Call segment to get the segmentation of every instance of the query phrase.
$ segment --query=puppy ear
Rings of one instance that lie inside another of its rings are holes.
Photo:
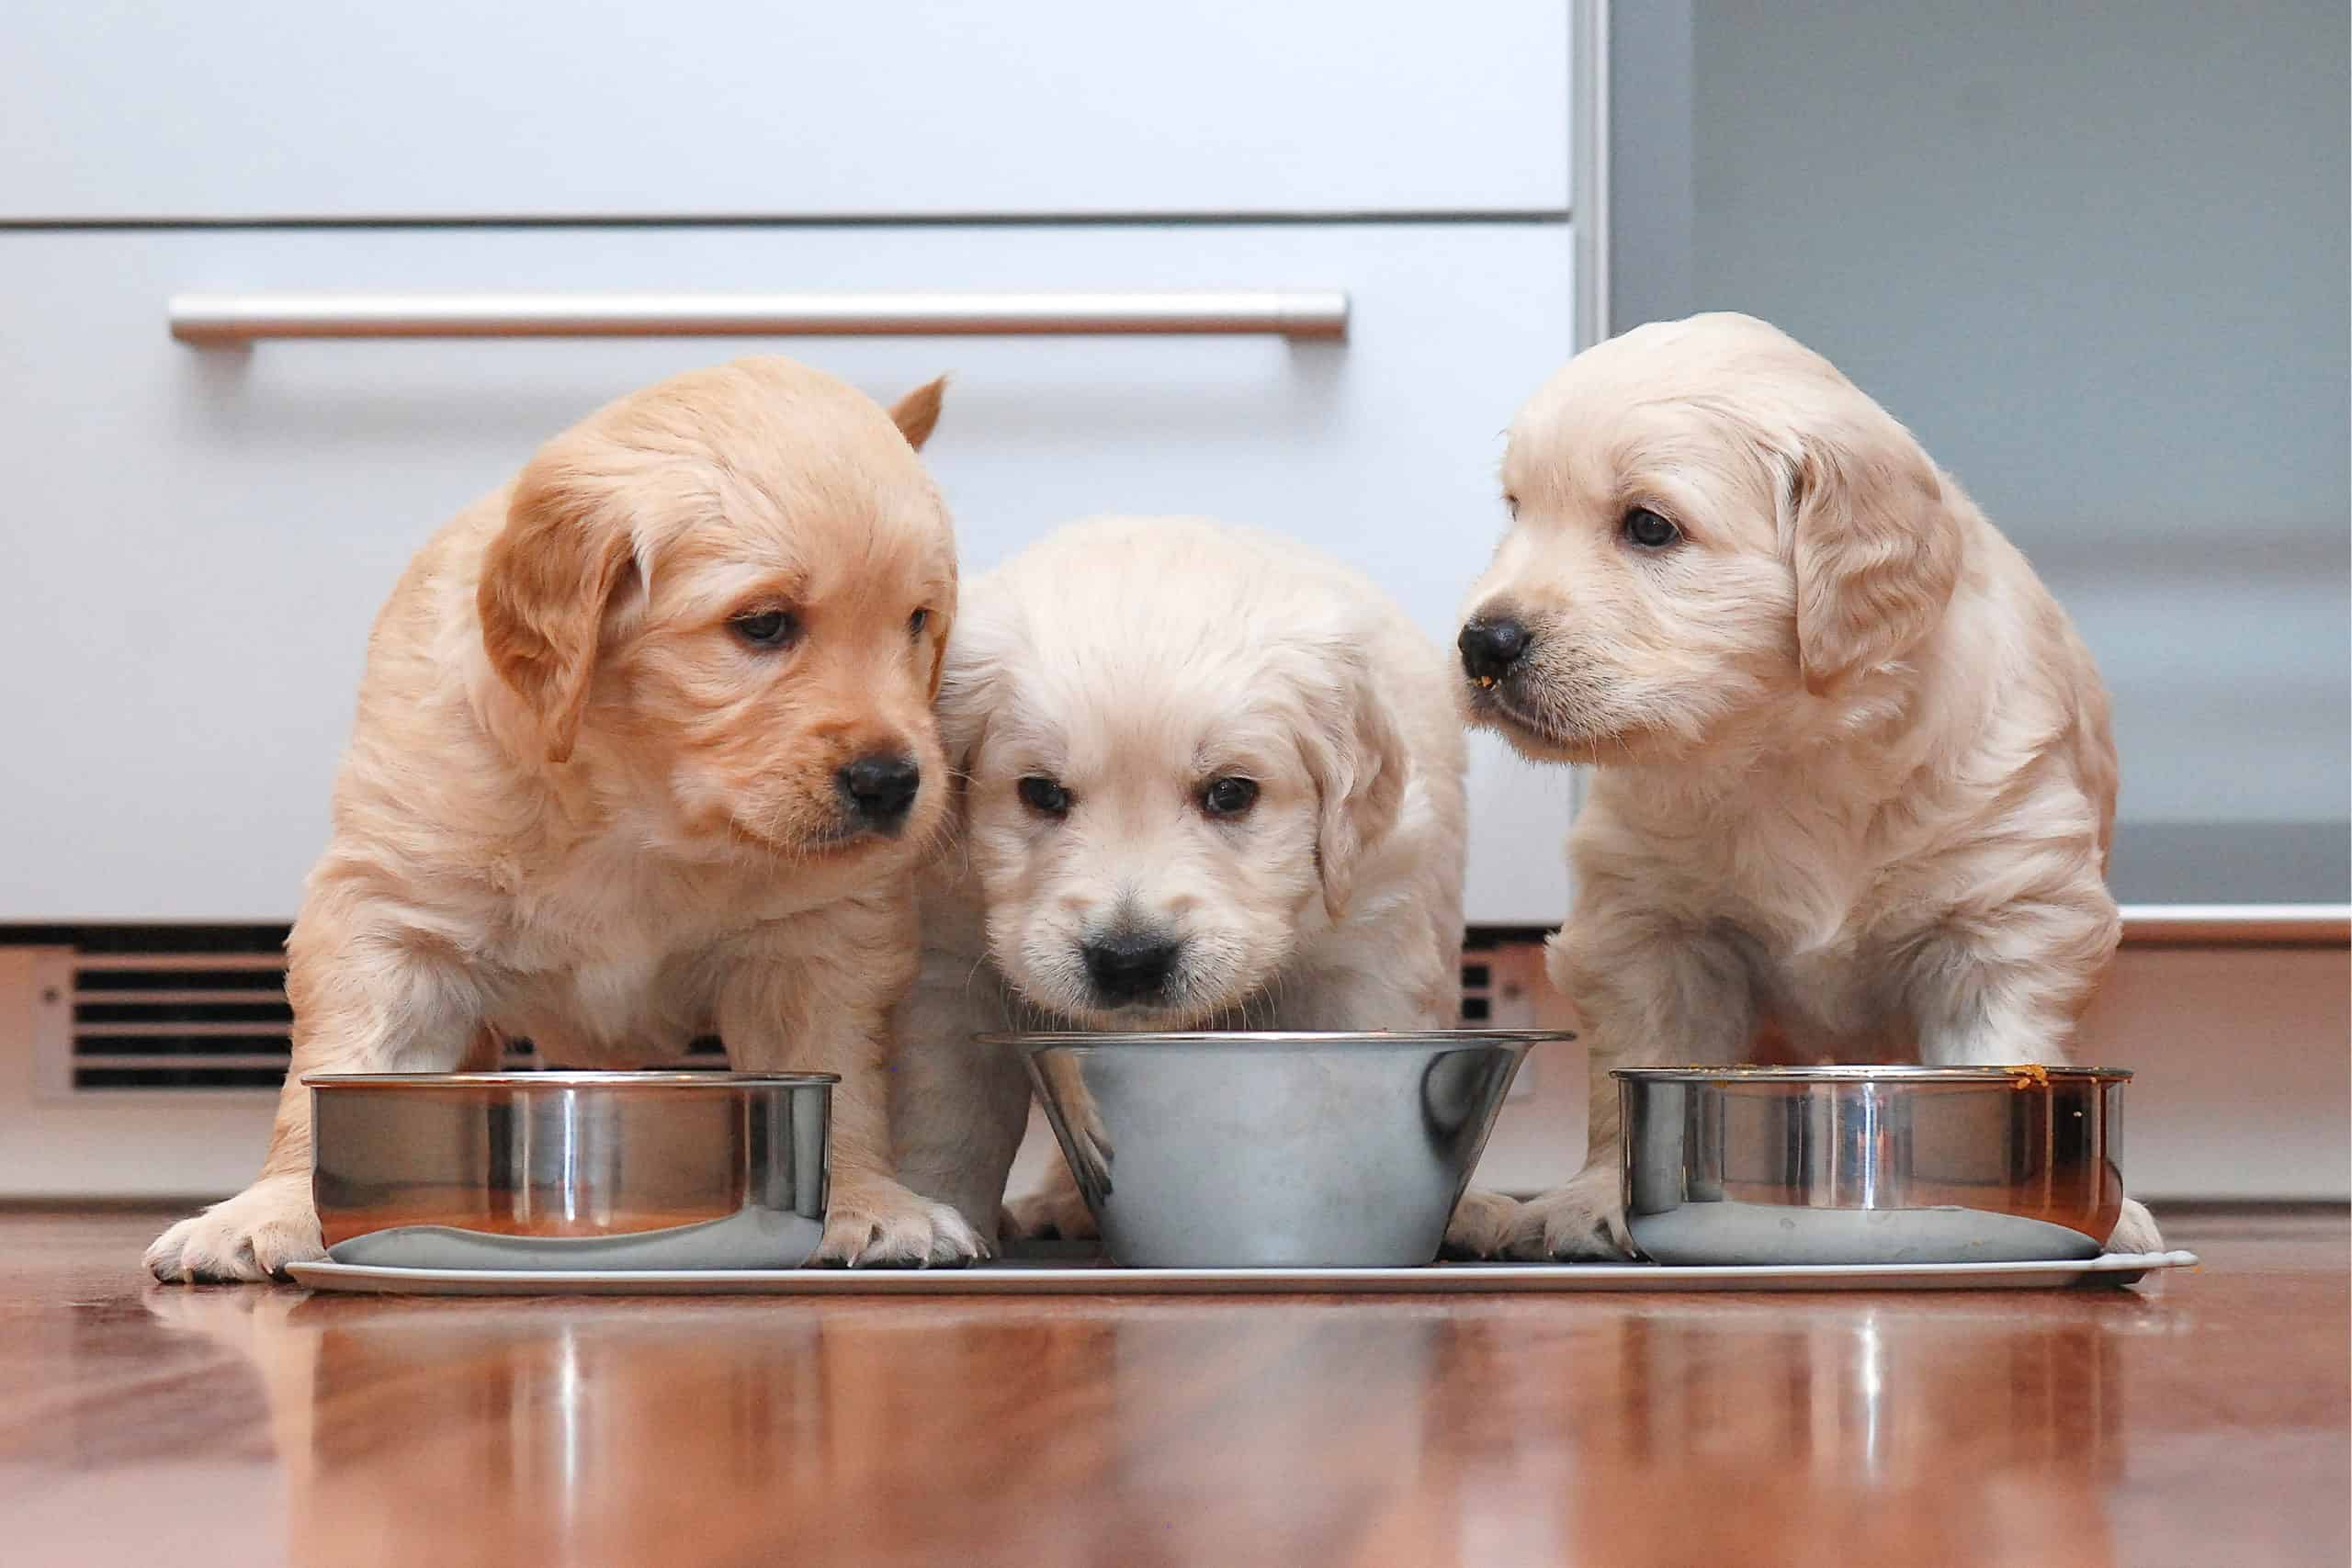
[[[512,492],[506,524],[486,552],[476,599],[485,650],[499,677],[528,705],[538,719],[548,761],[566,762],[571,754],[589,694],[604,613],[634,558],[630,535],[606,489],[571,462],[560,449],[545,452],[526,468]]]
[[[945,671],[947,654],[947,634],[944,631],[935,648],[928,687],[928,700],[935,705],[940,696]]]
[[[1804,440],[1793,475],[1792,564],[1796,580],[1799,658],[1807,690],[1826,694],[1847,679],[1903,656],[1935,626],[1954,591],[1962,551],[1960,527],[1936,470],[1906,430],[1872,403],[1866,412]]]
[[[928,698],[936,706],[941,694],[957,616],[959,587],[956,568],[951,562],[946,580],[945,602],[933,609],[936,639],[929,682]]]
[[[943,637],[933,671],[933,707],[942,750],[953,775],[959,781],[968,776],[974,755],[985,736],[989,716],[997,699],[998,661],[977,649],[969,635],[960,641],[951,635]]]
[[[1317,861],[1326,910],[1335,921],[1344,914],[1361,857],[1394,828],[1403,801],[1409,761],[1386,702],[1378,694],[1359,655],[1341,655],[1347,672],[1335,699],[1309,716],[1302,750],[1319,795]]]
[[[911,446],[919,451],[932,434],[939,419],[947,378],[944,375],[903,395],[888,411],[891,419]]]

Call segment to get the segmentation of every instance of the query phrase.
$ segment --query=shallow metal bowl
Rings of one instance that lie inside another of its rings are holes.
[[[1568,1037],[1532,1032],[1431,1032],[1381,1033],[1233,1032],[1001,1035],[984,1042],[1018,1047],[1113,1261],[1136,1267],[1401,1267],[1431,1262],[1523,1055],[1535,1043]]]
[[[827,1192],[831,1074],[552,1072],[309,1076],[314,1131],[313,1193],[325,1241],[339,1261],[403,1266],[571,1269],[793,1267],[807,1260],[820,1236]]]
[[[2115,1226],[2124,1196],[2120,1162],[2122,1090],[2131,1075],[2123,1070],[2019,1067],[1820,1066],[1801,1068],[1702,1067],[1616,1070],[1623,1123],[1623,1170],[1627,1226],[1637,1247],[1661,1264],[1793,1264],[2009,1261],[2096,1258]]]

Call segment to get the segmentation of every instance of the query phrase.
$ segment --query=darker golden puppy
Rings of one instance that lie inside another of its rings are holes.
[[[310,1180],[309,1071],[443,1070],[490,1059],[501,1032],[529,1034],[551,1058],[578,1066],[637,1066],[716,1031],[738,1067],[837,1072],[833,1194],[822,1256],[844,1261],[925,1262],[975,1256],[982,1243],[952,1210],[920,1198],[893,1179],[888,1129],[888,1012],[916,966],[910,869],[940,821],[943,768],[931,708],[957,593],[952,535],[942,502],[915,454],[938,414],[936,383],[888,412],[833,378],[768,357],[683,376],[616,402],[547,445],[511,485],[463,512],[418,555],[375,624],[351,746],[335,789],[334,831],[288,942],[294,1055],[264,1173],[247,1191],[166,1232],[147,1256],[159,1278],[259,1279],[322,1251]]]

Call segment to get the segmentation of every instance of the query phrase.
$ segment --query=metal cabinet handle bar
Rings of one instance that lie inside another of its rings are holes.
[[[173,296],[168,305],[171,335],[185,344],[241,344],[267,339],[968,335],[1272,335],[1293,339],[1342,339],[1347,333],[1351,299],[1342,290],[1185,291],[1149,292],[971,292],[748,294],[673,293],[236,294]]]
[[[2126,905],[2121,908],[2124,944],[2149,946],[2298,946],[2341,947],[2352,943],[2352,906],[2338,904],[2293,904],[2286,905]]]

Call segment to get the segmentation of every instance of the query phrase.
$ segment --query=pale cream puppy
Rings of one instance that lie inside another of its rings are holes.
[[[969,1042],[973,1032],[1013,1024],[1091,1030],[1451,1028],[1458,1017],[1464,837],[1464,749],[1453,660],[1370,581],[1315,550],[1270,534],[1191,518],[1108,518],[1071,525],[967,585],[940,700],[943,739],[960,775],[960,840],[924,874],[923,971],[904,1028],[899,1155],[910,1182],[955,1204],[976,1227],[993,1223],[1029,1099],[1017,1062]],[[1064,1168],[1051,1191],[1013,1205],[1014,1229],[1085,1235],[1091,1227]],[[1457,1220],[1457,1245],[1491,1248],[1512,1206],[1475,1193]]]
[[[418,554],[375,623],[350,748],[335,787],[333,832],[288,943],[293,1057],[262,1177],[243,1193],[168,1230],[146,1259],[164,1280],[257,1280],[322,1253],[311,1194],[307,1073],[439,1070],[493,1064],[499,1031],[526,1034],[568,1066],[637,1066],[716,1031],[737,1068],[836,1071],[832,1197],[821,1255],[839,1261],[917,1262],[967,1258],[984,1248],[970,1226],[894,1179],[888,1140],[888,1012],[915,972],[911,869],[941,822],[947,791],[931,705],[957,597],[952,530],[916,451],[938,414],[937,383],[888,412],[841,382],[784,359],[762,357],[676,378],[614,403],[545,446],[513,483],[466,509]]]
[[[1534,396],[1513,422],[1503,470],[1514,524],[1474,593],[1460,646],[1475,715],[1534,758],[1593,764],[1589,796],[1569,838],[1575,904],[1549,954],[1552,977],[1577,1008],[1593,1062],[1589,1167],[1566,1187],[1527,1206],[1510,1248],[1521,1257],[1593,1258],[1623,1252],[1612,1066],[1790,1058],[1962,1064],[2064,1063],[2073,1025],[2116,951],[2120,918],[2104,881],[2118,778],[2106,695],[2088,652],[2023,558],[1894,420],[1824,360],[1762,321],[1724,313],[1642,328],[1581,354]],[[2159,1236],[2144,1208],[2130,1202],[2110,1247],[2152,1250]]]

